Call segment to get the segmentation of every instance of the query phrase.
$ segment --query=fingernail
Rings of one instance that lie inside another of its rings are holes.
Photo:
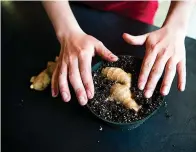
[[[138,86],[139,89],[142,90],[144,89],[144,84],[143,83],[139,83]]]
[[[68,97],[69,97],[67,93],[64,92],[62,95],[64,101],[67,102],[68,102]]]
[[[89,99],[92,99],[92,94],[90,90],[87,90],[87,95]]]
[[[152,95],[152,91],[151,90],[147,90],[146,92],[145,90],[145,96],[146,98],[150,98]]]
[[[110,57],[110,59],[114,60],[118,60],[118,57],[117,56],[112,54]]]
[[[52,90],[52,96],[55,97],[56,97],[56,94],[54,90]]]
[[[86,100],[82,95],[80,98],[79,96],[79,100],[81,105],[85,105],[86,104]]]
[[[184,91],[185,89],[185,87],[182,83],[180,86],[180,91]]]
[[[170,92],[169,91],[168,87],[164,86],[163,89],[162,93],[164,94],[162,95],[166,95]]]

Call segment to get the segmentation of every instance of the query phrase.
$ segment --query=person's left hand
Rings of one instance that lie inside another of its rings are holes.
[[[158,30],[142,35],[138,36],[134,36],[124,33],[122,38],[128,43],[134,45],[142,45],[146,42],[146,49],[145,54],[142,65],[138,81],[138,87],[140,90],[144,90],[144,94],[147,99],[151,97],[158,82],[165,68],[165,72],[160,91],[162,95],[166,95],[169,93],[172,82],[176,73],[176,68],[178,75],[178,88],[180,91],[184,91],[186,82],[186,57],[184,41],[185,39],[185,32],[181,30],[173,28],[167,27],[165,26]]]

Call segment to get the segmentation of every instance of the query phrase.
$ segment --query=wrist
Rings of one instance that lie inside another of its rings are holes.
[[[57,38],[61,44],[62,40],[63,41],[67,40],[72,35],[76,33],[84,33],[84,31],[78,26],[79,27],[69,28],[71,29],[67,28],[63,28],[56,30],[56,34]]]
[[[183,38],[185,38],[187,29],[187,27],[185,26],[178,25],[170,23],[166,23],[168,24],[164,24],[162,28],[165,28],[167,32],[172,34],[172,33],[179,36]]]
[[[167,16],[163,25],[163,27],[168,27],[172,29],[173,27],[173,31],[176,31],[180,33],[184,33],[185,36],[187,31],[188,26],[188,22],[190,17],[191,11],[194,5],[193,5],[192,1],[183,2],[179,2],[171,1],[171,3],[169,11]]]

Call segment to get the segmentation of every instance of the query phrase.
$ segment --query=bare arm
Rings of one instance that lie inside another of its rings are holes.
[[[138,82],[138,86],[142,91],[144,88],[144,94],[147,98],[151,97],[153,93],[158,81],[163,73],[165,68],[164,77],[160,91],[163,95],[167,95],[169,92],[175,75],[177,70],[178,76],[178,88],[181,92],[185,90],[186,80],[186,54],[184,42],[189,17],[191,13],[191,9],[193,5],[193,0],[186,1],[182,1],[176,2],[172,1],[170,7],[168,14],[163,25],[161,29],[143,35],[137,36],[132,36],[128,34],[124,34],[123,37],[125,41],[133,45],[141,45],[146,44],[146,50],[142,65]]]
[[[54,27],[56,34],[58,38],[61,38],[65,36],[69,36],[71,32],[82,31],[74,16],[67,0],[64,1],[44,1],[42,2],[45,9]]]
[[[44,7],[53,25],[58,39],[61,45],[61,49],[57,65],[52,76],[51,86],[52,96],[56,97],[60,91],[63,100],[66,102],[70,101],[71,97],[68,82],[69,81],[74,89],[79,102],[81,105],[85,105],[87,103],[88,99],[92,99],[94,95],[94,87],[91,72],[91,65],[92,57],[95,53],[101,56],[105,59],[109,61],[116,61],[118,58],[104,46],[102,42],[91,36],[86,34],[80,27],[75,18],[69,5],[68,1],[56,1],[51,2],[47,1],[43,3]]]
[[[163,25],[164,26],[171,26],[177,28],[181,29],[179,30],[184,30],[184,32],[186,32],[188,24],[188,22],[192,9],[194,5],[193,0],[189,0],[187,1],[171,1],[171,4],[169,9],[168,14]]]

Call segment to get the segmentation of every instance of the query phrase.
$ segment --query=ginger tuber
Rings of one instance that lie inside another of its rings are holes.
[[[126,72],[120,68],[114,67],[107,67],[103,69],[102,70],[102,74],[108,78],[110,80],[116,81],[118,83],[116,83],[111,87],[110,91],[110,95],[109,99],[112,101],[116,101],[121,103],[126,107],[130,109],[132,109],[136,111],[137,113],[140,108],[141,108],[131,96],[131,90],[130,92],[131,82],[131,74]]]
[[[48,72],[51,77],[55,69],[56,65],[56,63],[55,62],[49,61],[47,64],[47,72]]]
[[[122,83],[128,86],[129,87],[131,87],[131,75],[130,73],[126,73],[125,71],[120,68],[114,67],[107,67],[103,69],[102,70],[102,74],[108,78],[110,80],[116,81],[117,82]]]
[[[109,99],[113,101],[116,101],[121,103],[126,107],[130,109],[132,109],[136,111],[137,113],[138,111],[141,107],[142,106],[140,106],[136,103],[134,99],[132,99],[131,95],[131,91],[129,89],[126,85],[122,85],[122,84],[117,83],[113,85],[110,90],[110,95]]]
[[[51,79],[47,71],[47,69],[45,69],[45,70],[41,72],[38,76],[33,76],[31,79],[32,84],[31,84],[30,88],[36,90],[41,91],[45,89],[49,84],[50,83],[50,79]]]
[[[38,76],[35,76],[31,77],[30,82],[32,83],[30,87],[30,88],[38,91],[42,91],[47,88],[51,81],[51,78],[53,73],[56,66],[56,62],[49,61],[47,64],[47,68],[41,72]],[[55,61],[59,60],[58,59],[58,57],[56,57]]]

